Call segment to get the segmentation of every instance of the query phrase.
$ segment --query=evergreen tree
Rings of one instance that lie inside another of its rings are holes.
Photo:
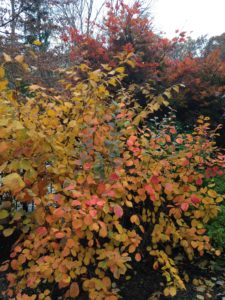
[[[26,7],[24,13],[24,21],[23,19],[24,33],[25,43],[27,43],[31,44],[36,40],[40,41],[42,44],[42,49],[47,49],[49,45],[49,40],[51,33],[53,27],[49,18],[49,5],[48,0],[26,0]]]

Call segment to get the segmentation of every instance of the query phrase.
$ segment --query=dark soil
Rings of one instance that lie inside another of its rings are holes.
[[[201,259],[192,263],[186,261],[179,264],[181,273],[185,270],[190,279],[186,286],[186,290],[178,292],[178,294],[173,298],[163,297],[163,290],[165,286],[165,281],[160,272],[152,270],[152,262],[147,260],[141,262],[134,265],[133,271],[124,278],[118,281],[113,287],[121,296],[121,299],[126,300],[207,300],[225,300],[225,257],[221,257],[216,263],[210,256]],[[10,250],[14,242],[15,242],[19,234],[15,234],[9,238],[0,238],[0,263],[1,263],[9,258]],[[0,299],[8,300],[8,297],[1,296],[1,292],[7,289],[6,272],[0,273]],[[63,299],[63,298],[57,290],[58,289],[53,289],[52,294],[52,300]],[[78,299],[88,299],[87,295],[83,295]],[[193,284],[193,280],[198,281],[196,286]]]

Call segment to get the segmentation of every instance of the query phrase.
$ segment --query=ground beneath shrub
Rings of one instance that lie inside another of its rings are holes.
[[[169,299],[178,300],[225,300],[225,256],[214,260],[210,257],[205,257],[191,263],[184,259],[185,262],[178,263],[181,272],[185,271],[190,280],[186,284],[186,290],[180,292],[173,298],[163,297],[163,291],[165,284],[165,282],[159,271],[152,270],[152,262],[146,260],[134,265],[134,270],[123,279],[122,279],[113,285],[114,290],[118,292],[123,300],[171,300]],[[10,238],[6,239],[5,238],[0,240],[0,263],[9,258],[10,249],[15,240],[16,234]],[[2,295],[2,293],[7,288],[6,273],[0,273],[0,299],[5,300],[10,299]],[[55,290],[52,296],[52,300],[57,300],[64,299]],[[87,299],[84,294],[80,299]]]
[[[215,269],[214,261],[202,259],[194,263],[187,262],[180,267],[187,272],[190,278],[189,282],[186,285],[186,290],[178,292],[178,293],[174,298],[163,297],[163,291],[165,284],[161,274],[151,270],[151,265],[145,262],[141,264],[136,268],[135,273],[131,280],[121,283],[120,287],[120,292],[122,299],[127,300],[171,300],[169,299],[178,300],[225,300],[225,257],[221,259],[221,266],[219,266]]]

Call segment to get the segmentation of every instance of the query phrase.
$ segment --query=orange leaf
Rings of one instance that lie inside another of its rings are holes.
[[[138,262],[140,262],[142,258],[140,253],[136,253],[135,256],[135,260]]]
[[[0,153],[3,153],[4,152],[9,148],[9,144],[5,142],[1,142],[0,145]]]
[[[183,143],[183,139],[181,138],[177,138],[176,141],[178,144],[182,144]]]
[[[170,131],[171,134],[176,134],[177,132],[175,128],[171,128]]]
[[[15,259],[11,261],[11,266],[13,270],[19,270],[19,266],[17,260],[16,261]]]
[[[133,146],[133,145],[135,142],[137,138],[136,136],[130,136],[127,142],[128,147],[129,146]]]
[[[70,297],[72,298],[76,298],[79,294],[80,293],[79,289],[79,285],[75,282],[73,282],[70,286]]]
[[[56,234],[55,232],[55,237],[59,239],[62,239],[65,235],[65,233],[63,232],[57,232]]]
[[[61,207],[57,208],[56,208],[53,213],[57,218],[60,218],[64,216],[65,212]]]
[[[86,215],[84,219],[84,224],[88,226],[92,224],[93,221],[91,216],[90,215]]]

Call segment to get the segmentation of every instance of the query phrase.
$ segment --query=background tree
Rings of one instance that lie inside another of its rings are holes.
[[[206,55],[207,55],[211,52],[216,49],[219,49],[221,53],[221,58],[224,62],[225,60],[225,33],[224,33],[219,36],[214,36],[210,38],[206,46],[205,51]]]
[[[43,0],[28,1],[26,0],[25,5],[24,16],[22,21],[22,25],[24,33],[24,42],[27,43],[31,43],[31,44],[36,40],[40,41],[45,48],[49,46],[49,40],[51,33],[51,32],[54,27],[53,22],[50,18],[49,10],[50,11],[49,5],[49,1]],[[33,2],[32,4],[31,6],[31,2]]]

